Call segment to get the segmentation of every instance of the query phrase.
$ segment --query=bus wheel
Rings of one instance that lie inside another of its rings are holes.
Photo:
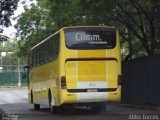
[[[40,108],[40,104],[34,104],[34,110],[39,110]]]
[[[31,90],[31,104],[33,104],[33,92]]]
[[[52,113],[57,113],[58,111],[58,107],[54,106],[52,106],[51,102],[52,104],[52,97],[50,89],[48,93],[48,98],[49,102],[50,110]]]

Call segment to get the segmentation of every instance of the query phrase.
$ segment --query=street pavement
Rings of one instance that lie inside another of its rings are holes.
[[[27,89],[25,88],[0,88],[0,104],[6,104],[21,103],[27,103]]]
[[[1,116],[2,116],[1,120],[7,120],[5,119],[12,120],[131,120],[138,120],[136,119],[145,120],[160,120],[160,111],[155,109],[148,109],[138,108],[116,104],[108,104],[106,112],[98,113],[88,110],[84,108],[73,108],[69,109],[63,113],[59,113],[55,114],[51,113],[49,107],[47,106],[41,106],[41,110],[33,110],[33,105],[29,104],[28,105],[27,96],[27,89],[15,88],[0,88],[0,108]]]

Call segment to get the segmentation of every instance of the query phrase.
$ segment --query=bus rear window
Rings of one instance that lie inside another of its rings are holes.
[[[116,30],[112,28],[95,28],[91,27],[93,28],[75,28],[65,29],[65,36],[66,44],[67,48],[72,49],[111,49],[115,47],[116,45]]]

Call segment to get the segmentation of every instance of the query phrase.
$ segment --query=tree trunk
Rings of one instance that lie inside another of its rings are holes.
[[[125,57],[125,61],[126,60],[132,59],[133,51],[132,40],[131,33],[129,29],[127,29],[128,33],[128,42],[129,50],[129,54]]]

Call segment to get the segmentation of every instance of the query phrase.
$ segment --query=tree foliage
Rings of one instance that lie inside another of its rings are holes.
[[[128,0],[130,1],[120,2],[119,2],[115,10],[115,16],[117,19],[117,21],[124,25],[127,30],[128,35],[129,33],[128,41],[130,48],[130,56],[132,56],[133,52],[133,47],[137,47],[136,46],[132,44],[137,40],[139,41],[141,48],[143,48],[147,54],[148,55],[153,55],[159,53],[160,48],[158,47],[160,36],[159,37],[160,30],[160,26],[159,22],[158,22],[160,18],[159,16],[160,14],[159,9],[160,1],[156,0],[155,1],[145,0],[140,0],[142,1],[136,0]],[[134,39],[132,37],[133,35]],[[125,7],[124,5],[125,3]]]
[[[20,16],[19,17],[19,18],[15,27],[17,29],[17,33],[16,35],[19,40],[20,38],[19,45],[20,51],[19,56],[26,56],[29,51],[29,49],[49,35],[54,32],[54,25],[53,21],[48,14],[48,11],[49,10],[40,8],[40,6],[32,4],[31,10],[30,8],[25,8],[25,12]]]
[[[50,34],[64,26],[81,25],[109,25],[116,26],[120,30],[122,38],[121,41],[124,46],[129,50],[128,54],[125,59],[132,59],[135,55],[135,57],[143,55],[152,55],[160,53],[160,22],[159,24],[160,18],[160,1],[158,0],[150,1],[152,0],[120,0],[122,1],[116,0],[50,0],[46,1],[42,0],[38,0],[38,5],[33,5],[31,9],[25,9],[25,13],[21,15],[16,26],[18,30],[18,35],[23,41],[21,46],[21,50],[26,51],[34,45]]]
[[[17,41],[9,41],[5,42],[5,43],[2,47],[2,51],[5,52],[13,52],[18,48]]]
[[[6,36],[2,35],[3,31],[3,28],[6,27],[10,26],[11,24],[10,19],[10,15],[11,17],[14,13],[14,11],[17,7],[18,1],[20,0],[0,0],[0,42],[5,41],[8,39]]]

